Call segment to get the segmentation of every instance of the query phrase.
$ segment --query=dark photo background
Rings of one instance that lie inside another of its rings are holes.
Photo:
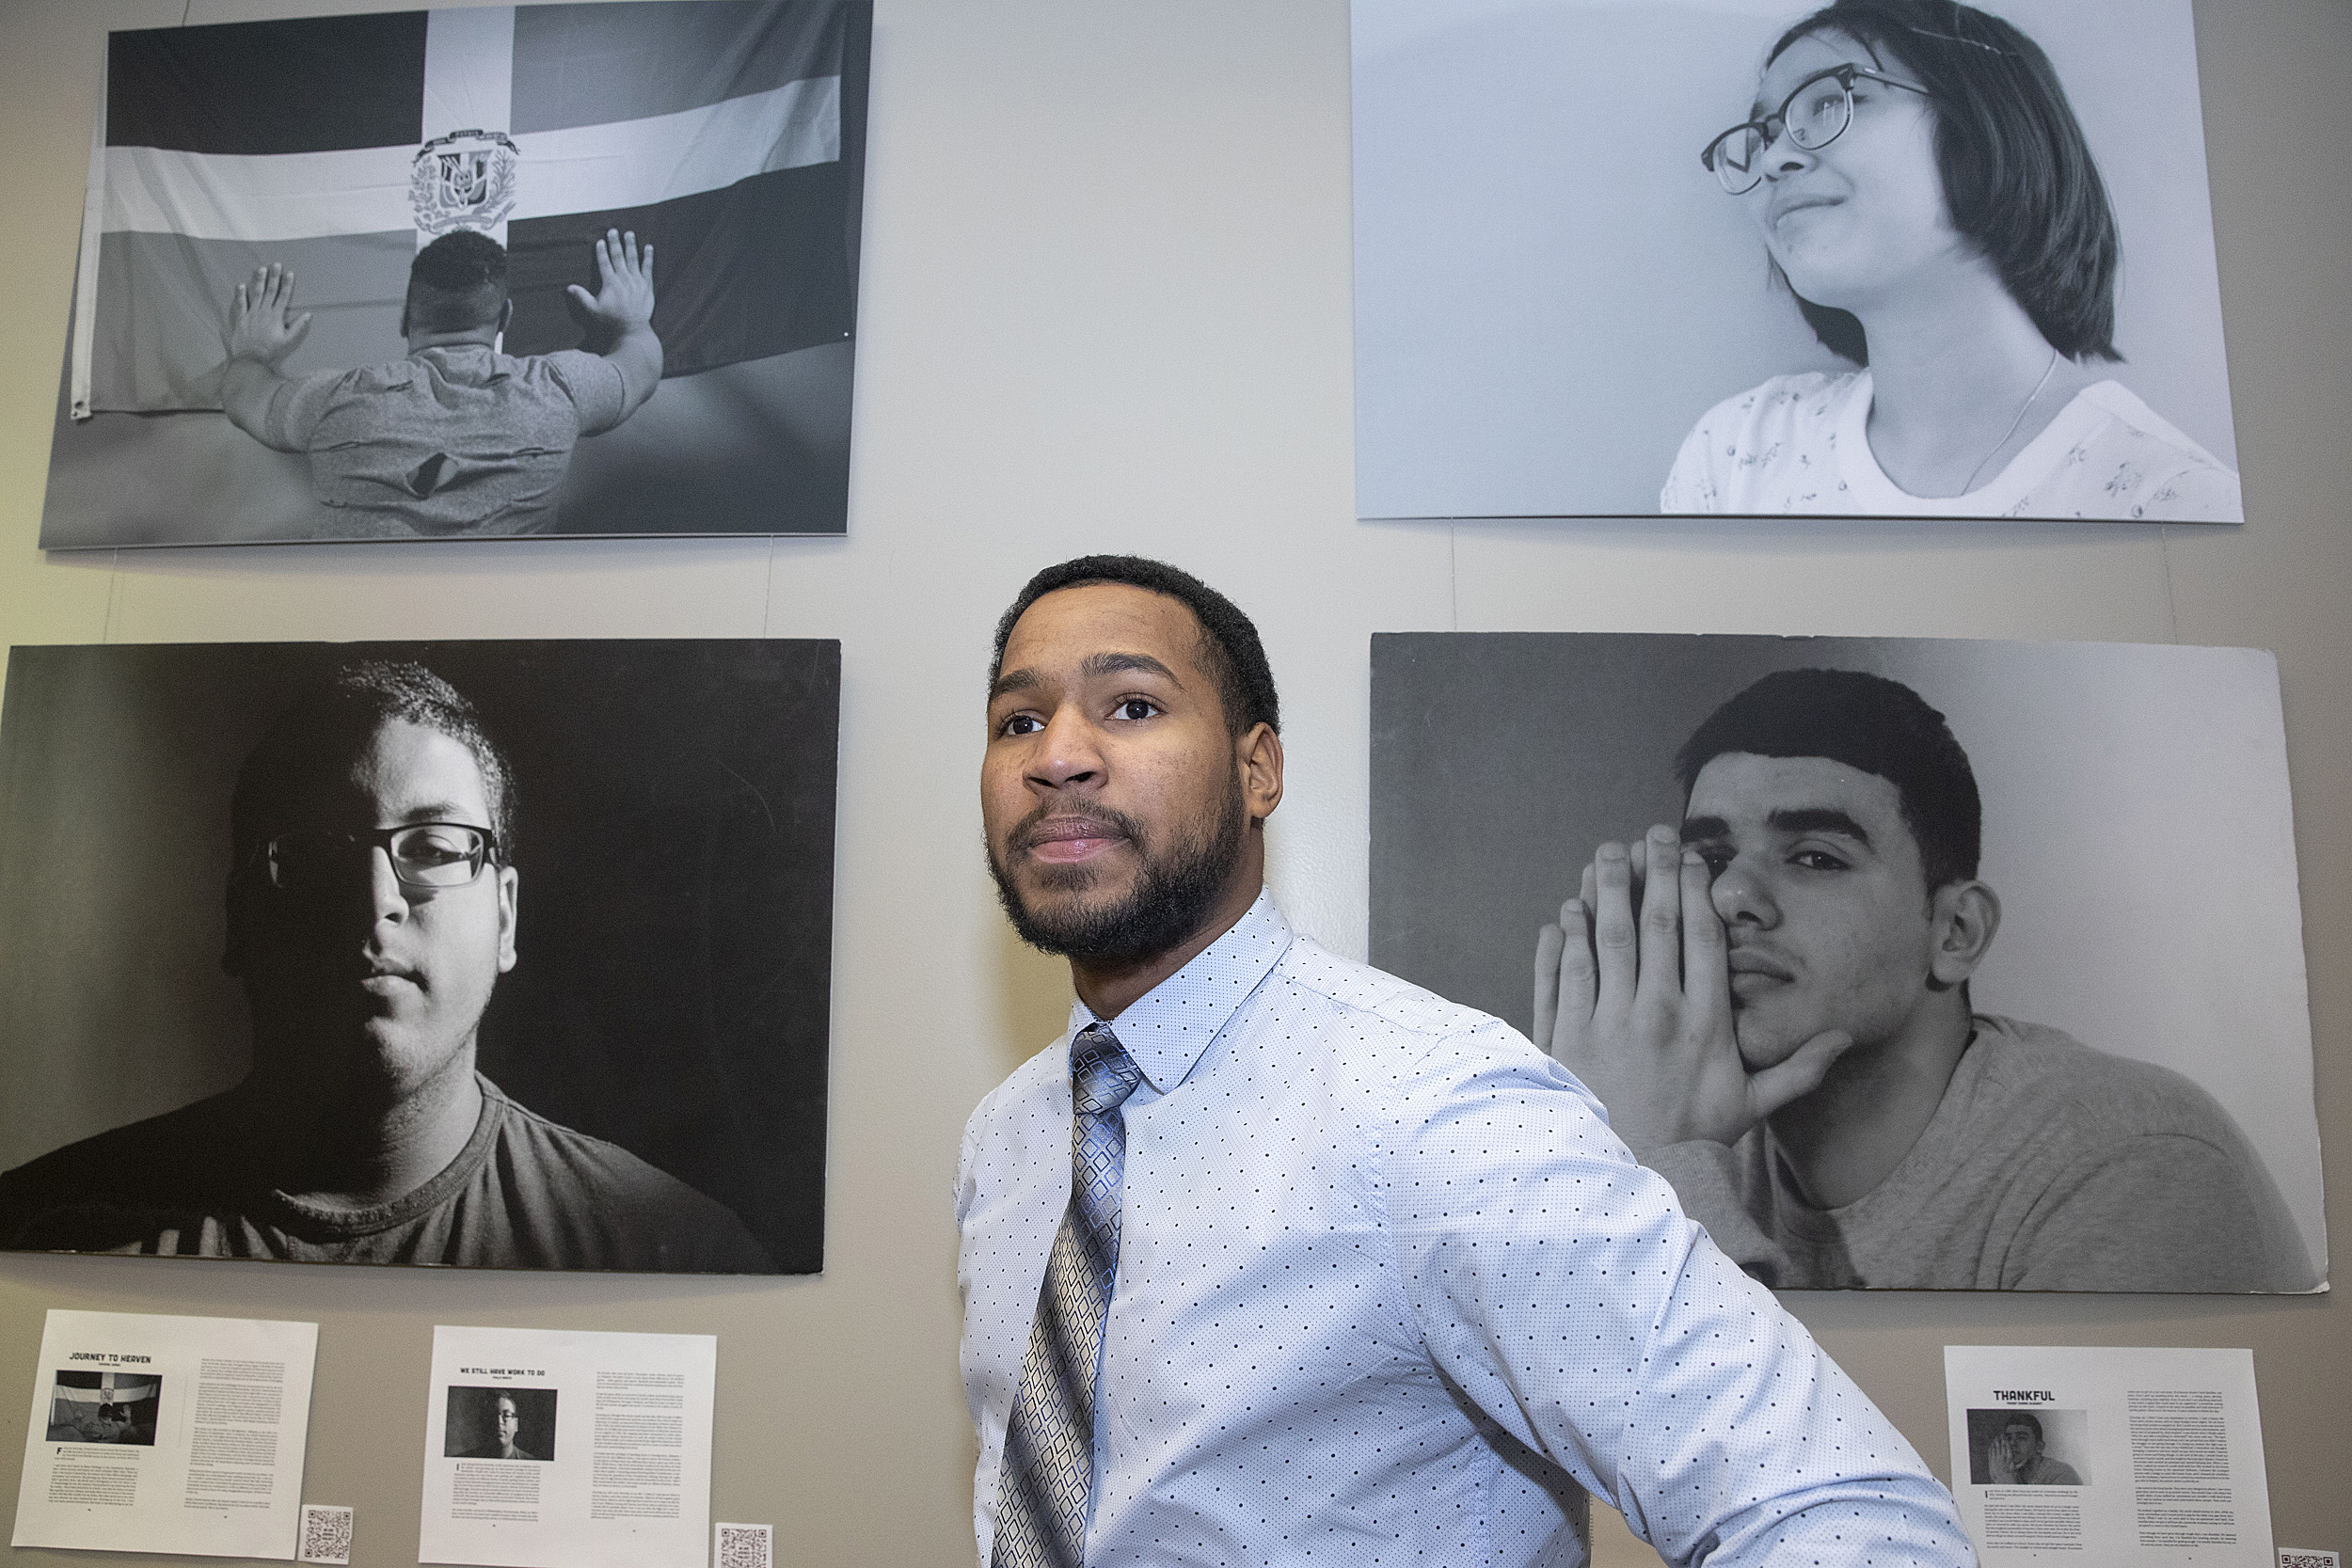
[[[453,1458],[496,1442],[498,1400],[502,1396],[514,1401],[519,1421],[515,1444],[538,1461],[556,1460],[558,1389],[521,1386],[453,1386],[447,1389],[444,1456]]]
[[[230,1087],[246,1070],[250,1037],[240,988],[221,972],[230,788],[246,752],[299,686],[358,658],[414,658],[474,701],[517,775],[518,963],[499,983],[480,1035],[480,1069],[525,1107],[625,1148],[734,1209],[787,1274],[821,1268],[838,656],[835,641],[744,640],[211,644],[20,647],[10,651],[0,745],[0,1168]]]

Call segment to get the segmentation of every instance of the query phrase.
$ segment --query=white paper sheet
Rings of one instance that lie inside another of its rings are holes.
[[[443,1326],[436,1326],[427,1421],[420,1561],[512,1568],[704,1568],[707,1551],[716,1341],[713,1337]]]
[[[2266,1485],[2251,1353],[2243,1349],[1948,1346],[1945,1349],[1953,1488],[1963,1522],[1987,1565],[2060,1562],[2090,1568],[2274,1568]]]
[[[294,1556],[317,1326],[311,1323],[50,1310],[36,1373],[12,1544],[282,1559]]]

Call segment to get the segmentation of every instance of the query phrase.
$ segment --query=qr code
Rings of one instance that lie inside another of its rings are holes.
[[[714,1525],[715,1539],[714,1568],[772,1568],[772,1527],[769,1525],[718,1523]]]
[[[353,1508],[305,1504],[303,1508],[299,1561],[347,1565],[350,1560],[354,1514]]]
[[[2277,1554],[2279,1568],[2341,1568],[2340,1554],[2334,1551],[2289,1547],[2278,1547]]]

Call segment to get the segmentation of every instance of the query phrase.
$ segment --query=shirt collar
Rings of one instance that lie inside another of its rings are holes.
[[[1267,892],[1263,890],[1245,915],[1212,944],[1111,1022],[1110,1027],[1156,1093],[1166,1094],[1185,1078],[1219,1031],[1290,947],[1294,932]],[[1100,1021],[1082,1001],[1073,1001],[1071,1016],[1072,1036]]]

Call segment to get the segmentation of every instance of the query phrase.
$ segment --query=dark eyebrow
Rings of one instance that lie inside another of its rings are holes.
[[[1777,831],[1793,833],[1826,832],[1847,837],[1866,847],[1872,843],[1869,834],[1856,820],[1844,812],[1830,808],[1795,808],[1772,812],[1767,818],[1768,825]]]
[[[1081,673],[1091,678],[1122,672],[1137,672],[1160,675],[1180,689],[1184,689],[1184,684],[1171,669],[1156,658],[1144,654],[1106,652],[1089,656],[1081,665]]]
[[[1000,697],[1012,692],[1034,689],[1041,682],[1035,672],[1025,668],[1001,673],[992,684],[989,690],[989,700],[992,704]]]
[[[1767,817],[1767,825],[1775,831],[1788,833],[1827,832],[1848,837],[1867,847],[1872,842],[1867,831],[1848,814],[1834,808],[1794,808],[1772,811]],[[1730,836],[1729,822],[1719,816],[1686,817],[1681,828],[1681,840],[1687,844]]]
[[[445,800],[416,805],[401,815],[399,825],[403,826],[432,822],[466,823],[465,808],[456,802]]]
[[[1159,675],[1181,690],[1185,689],[1184,682],[1165,663],[1151,656],[1137,653],[1105,652],[1090,656],[1080,665],[1080,675],[1090,679],[1122,672],[1137,672]],[[1013,692],[1033,690],[1042,683],[1036,671],[1025,668],[1001,673],[990,688],[989,699],[992,704],[1000,697]]]

